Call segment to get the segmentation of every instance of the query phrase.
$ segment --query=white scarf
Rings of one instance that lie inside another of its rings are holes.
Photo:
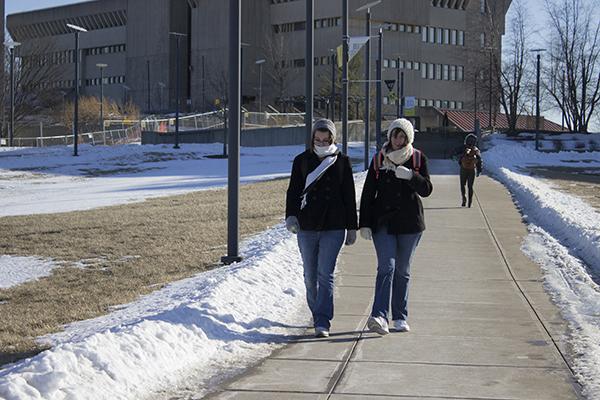
[[[327,146],[315,146],[313,151],[314,151],[316,155],[320,158],[326,157],[332,155],[336,153],[338,149],[336,145],[332,143],[331,145]]]
[[[382,168],[383,169],[391,170],[396,168],[399,165],[403,165],[406,161],[412,157],[414,149],[411,143],[399,149],[386,152],[384,152],[384,158]],[[388,142],[382,148],[383,150],[387,148]]]
[[[307,195],[309,190],[311,186],[319,180],[324,174],[337,160],[337,147],[334,145],[330,145],[335,147],[335,151],[330,156],[326,156],[316,168],[311,172],[307,175],[303,192],[301,196],[301,204],[300,208],[301,210],[306,206],[307,202]]]

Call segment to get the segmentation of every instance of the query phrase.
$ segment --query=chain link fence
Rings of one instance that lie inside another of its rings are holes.
[[[141,127],[138,125],[123,129],[109,130],[95,132],[83,133],[78,134],[78,144],[105,145],[118,145],[139,142],[141,139]],[[61,136],[29,137],[17,137],[13,138],[13,145],[19,147],[42,147],[64,145],[73,145],[74,141],[73,135],[63,135]]]

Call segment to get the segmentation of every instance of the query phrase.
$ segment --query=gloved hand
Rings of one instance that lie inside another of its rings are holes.
[[[413,175],[413,171],[410,169],[400,165],[401,166],[396,167],[395,172],[396,177],[400,179],[407,180],[408,180],[412,179]]]
[[[346,236],[345,245],[352,245],[356,242],[357,234],[356,230],[347,230]]]
[[[296,216],[288,216],[285,221],[286,229],[290,232],[294,234],[297,234],[299,230],[300,229],[298,220]]]
[[[372,240],[372,232],[371,228],[366,227],[362,227],[361,229],[360,227],[360,234],[363,239],[368,240]]]

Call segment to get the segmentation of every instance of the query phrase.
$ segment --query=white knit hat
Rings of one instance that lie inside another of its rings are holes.
[[[414,129],[412,123],[408,120],[404,118],[400,118],[393,121],[390,125],[387,132],[387,136],[388,142],[391,140],[391,136],[394,129],[398,128],[402,130],[406,135],[408,144],[412,144],[414,141]]]

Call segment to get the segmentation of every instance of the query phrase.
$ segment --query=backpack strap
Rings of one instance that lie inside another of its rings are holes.
[[[382,152],[380,151],[375,154],[373,158],[373,163],[376,176],[376,179],[379,179],[379,171],[383,162],[383,158],[384,156]]]
[[[413,170],[418,173],[420,169],[421,165],[422,154],[420,150],[416,149],[414,149],[412,157]]]

